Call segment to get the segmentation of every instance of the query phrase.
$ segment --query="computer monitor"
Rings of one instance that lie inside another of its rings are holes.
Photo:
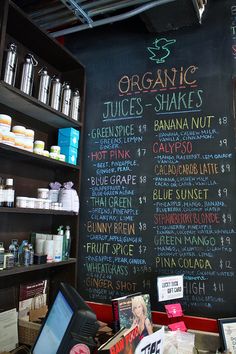
[[[32,354],[62,354],[69,353],[72,347],[79,343],[87,345],[91,352],[95,346],[94,337],[99,327],[95,313],[92,310],[73,287],[65,283],[61,283],[57,293],[44,321],[40,331],[31,351]]]

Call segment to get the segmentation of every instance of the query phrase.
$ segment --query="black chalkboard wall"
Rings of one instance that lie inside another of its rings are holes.
[[[82,187],[80,199],[80,247],[78,261],[78,280],[80,293],[88,301],[110,304],[111,298],[138,291],[151,293],[152,310],[163,311],[163,304],[157,301],[157,276],[184,274],[185,297],[181,301],[185,314],[208,317],[228,316],[235,315],[236,299],[235,260],[236,245],[235,224],[236,198],[235,143],[233,105],[234,43],[234,1],[212,1],[203,24],[164,33],[150,33],[141,25],[137,26],[136,19],[114,25],[75,34],[67,38],[67,45],[80,59],[86,67],[87,79],[87,102],[85,126]]]

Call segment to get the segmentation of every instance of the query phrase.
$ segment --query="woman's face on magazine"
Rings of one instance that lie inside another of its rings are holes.
[[[134,309],[134,314],[138,317],[142,316],[143,312],[143,308],[141,304],[137,304]]]

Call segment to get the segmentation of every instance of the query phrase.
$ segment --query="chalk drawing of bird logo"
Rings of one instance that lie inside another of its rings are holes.
[[[170,53],[170,48],[169,50],[168,46],[175,43],[177,41],[174,39],[168,40],[165,38],[159,38],[161,39],[157,39],[153,42],[154,46],[155,47],[147,47],[148,51],[153,55],[149,57],[151,60],[156,61],[157,64],[162,63],[164,63],[166,58],[168,57]]]

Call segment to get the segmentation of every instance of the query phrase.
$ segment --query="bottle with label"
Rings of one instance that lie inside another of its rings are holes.
[[[11,178],[7,178],[6,180],[5,193],[4,192],[5,196],[4,199],[5,199],[4,204],[5,207],[9,207],[10,208],[14,207],[14,203],[15,191],[13,187],[13,179]]]
[[[65,260],[65,236],[63,228],[63,225],[59,226],[57,230],[58,232],[57,236],[58,235],[60,235],[62,238],[62,255],[61,260]]]
[[[13,254],[14,258],[14,264],[15,266],[18,265],[18,254],[19,248],[18,241],[17,239],[13,239],[12,238],[11,243],[9,246],[9,253]]]
[[[23,240],[20,246],[19,245],[18,255],[19,265],[22,266],[24,265],[24,255],[25,247],[29,248],[28,247],[28,240]]]
[[[31,244],[29,244],[28,247],[30,253],[30,257],[29,264],[32,265],[34,264],[34,252],[33,245]]]
[[[5,251],[3,242],[0,242],[0,270],[3,270],[4,268],[4,255]]]
[[[4,180],[1,176],[0,178],[0,207],[3,207],[4,206],[5,196],[5,189]]]
[[[30,251],[28,242],[26,243],[25,244],[23,248],[23,265],[25,266],[29,266],[30,264],[30,259],[31,253]]]
[[[64,238],[65,236],[65,260],[69,260],[70,254],[71,241],[70,228],[69,226],[66,226],[65,234]]]

